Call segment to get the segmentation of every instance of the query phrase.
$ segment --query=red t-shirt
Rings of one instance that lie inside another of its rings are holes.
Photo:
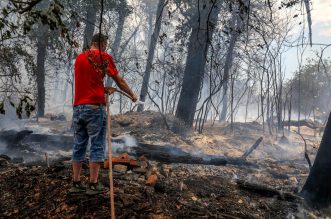
[[[106,74],[111,77],[117,75],[118,72],[111,56],[105,52],[101,52],[102,62],[101,62],[99,50],[87,50],[77,56],[75,63],[74,79],[75,87],[74,102],[74,106],[85,104],[98,104],[106,102],[104,92],[104,86],[103,81]]]

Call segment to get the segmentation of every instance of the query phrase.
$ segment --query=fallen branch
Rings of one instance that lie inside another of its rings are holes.
[[[45,152],[45,160],[47,168],[49,168],[50,167],[49,160],[47,152]]]
[[[239,187],[240,188],[246,190],[253,191],[251,192],[257,193],[264,196],[270,197],[277,196],[279,199],[289,201],[301,200],[302,198],[292,193],[288,192],[284,192],[265,186],[260,184],[252,183],[245,181],[241,180],[237,180],[236,182]]]
[[[245,151],[245,153],[240,157],[245,160],[246,160],[246,159],[259,145],[262,141],[263,139],[263,137],[260,137],[249,149]]]
[[[306,140],[301,133],[300,133],[296,131],[294,132],[299,135],[302,139],[303,140],[305,145],[304,150],[304,156],[308,163],[309,167],[310,170],[312,166],[310,159],[308,155],[307,149],[307,145]]]
[[[301,126],[305,126],[312,129],[320,129],[321,127],[322,126],[318,124],[318,123],[307,120],[301,120],[297,121],[283,121],[282,125],[285,126],[293,126],[297,127]]]

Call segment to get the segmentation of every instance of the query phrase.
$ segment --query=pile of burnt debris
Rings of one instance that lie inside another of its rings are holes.
[[[240,175],[237,168],[233,166],[226,167],[222,166],[182,164],[166,164],[148,160],[143,156],[136,158],[132,157],[127,154],[122,154],[113,158],[113,167],[115,206],[117,218],[284,218],[296,212],[297,206],[301,201],[293,192],[274,189],[275,186],[258,185],[246,180],[244,175]],[[0,168],[0,218],[38,218],[42,217],[69,218],[109,218],[109,194],[88,196],[84,193],[72,195],[68,192],[71,185],[71,165],[70,161],[57,162],[49,167],[34,165],[13,164],[9,159],[6,164]],[[109,170],[106,161],[101,172],[100,180],[104,185],[109,186]],[[82,181],[87,184],[88,176],[88,162],[83,165]],[[233,178],[234,173],[239,174]],[[7,160],[3,156],[1,160]]]

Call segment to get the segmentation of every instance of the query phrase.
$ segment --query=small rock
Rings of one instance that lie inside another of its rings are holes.
[[[154,175],[150,175],[147,180],[145,184],[148,186],[154,186],[156,184],[157,180],[157,175],[153,174]]]
[[[50,118],[51,121],[66,121],[66,118],[64,114],[60,114],[58,115],[52,115]]]
[[[141,161],[146,161],[147,162],[148,161],[146,157],[143,155],[139,157],[138,160]]]
[[[115,170],[113,171],[120,173],[125,174],[127,170],[127,166],[119,164],[115,165],[114,165],[113,169]]]
[[[290,183],[297,184],[298,184],[298,181],[296,177],[293,176],[288,179],[292,182]]]
[[[180,181],[179,185],[179,189],[180,191],[187,190],[187,185],[182,182],[184,181]]]
[[[138,183],[142,183],[142,184],[146,182],[146,180],[145,176],[141,175],[143,176],[138,177],[137,180]]]
[[[9,162],[5,159],[1,157],[0,158],[0,167],[4,167],[9,165]]]
[[[19,166],[16,171],[16,173],[18,173],[28,170],[28,167],[22,166],[24,167],[20,166]]]
[[[279,141],[280,144],[290,144],[290,143],[287,137],[283,136],[282,136]]]
[[[314,213],[309,213],[308,215],[308,219],[317,219],[318,217],[313,214]]]
[[[146,161],[138,161],[138,165],[142,168],[147,168],[148,166],[148,162]]]
[[[40,168],[37,166],[32,166],[31,170],[34,171],[36,171]]]
[[[147,173],[147,169],[143,168],[142,168],[138,167],[140,168],[135,168],[134,167],[133,172],[141,174],[146,174]]]
[[[13,164],[14,163],[18,163],[16,164],[20,163],[23,163],[24,161],[25,160],[21,157],[16,157],[12,159]]]
[[[4,159],[8,161],[11,161],[11,158],[8,156],[4,154],[2,154],[1,153],[0,158]]]
[[[147,178],[152,175],[158,175],[158,171],[157,167],[154,166],[150,168],[149,169],[146,174],[146,176]]]
[[[166,184],[162,181],[157,181],[154,187],[155,191],[161,193],[165,193],[166,191]]]
[[[126,120],[121,120],[123,121],[118,121],[118,124],[123,127],[126,127],[132,124],[134,122]]]
[[[253,201],[249,202],[249,205],[254,208],[258,207],[257,206],[257,203]]]
[[[161,167],[161,174],[165,176],[166,177],[168,177],[171,170],[171,167],[169,165],[165,164],[164,163]]]

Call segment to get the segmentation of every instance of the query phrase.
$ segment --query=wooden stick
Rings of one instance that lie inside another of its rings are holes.
[[[300,136],[304,142],[305,145],[304,150],[304,156],[308,163],[309,167],[310,171],[312,167],[312,166],[307,150],[307,145],[306,140],[301,133],[300,133],[296,131],[293,131]]]
[[[111,210],[110,215],[112,219],[115,219],[115,214],[114,195],[113,181],[112,166],[112,147],[111,143],[110,124],[110,118],[109,99],[109,95],[107,94],[107,133],[108,152],[109,166],[109,174],[110,198],[110,208]]]
[[[245,152],[242,156],[241,158],[244,159],[246,159],[259,145],[262,141],[263,139],[263,137],[260,137],[249,149],[245,151]]]
[[[46,151],[45,153],[45,159],[47,167],[48,169],[50,167],[49,162],[48,155]]]

